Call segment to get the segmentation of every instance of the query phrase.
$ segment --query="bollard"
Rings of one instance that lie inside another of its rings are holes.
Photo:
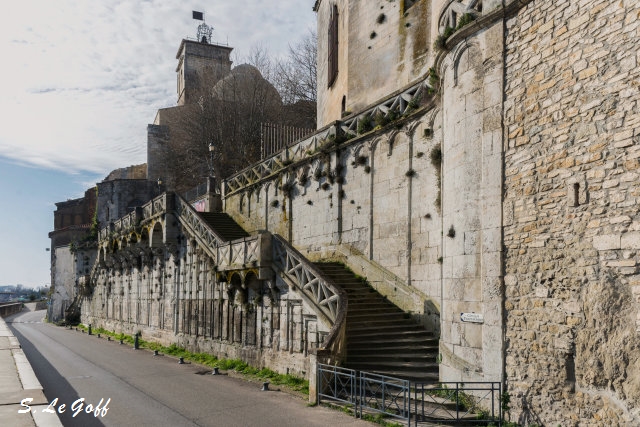
[[[109,341],[111,341],[111,337],[109,335],[107,339]]]
[[[269,387],[269,382],[264,382],[261,391],[269,391],[268,385]]]
[[[139,349],[139,343],[138,334],[135,334],[134,339],[134,349]]]
[[[186,363],[184,361],[184,357],[180,357],[179,360],[178,364],[182,364]]]
[[[214,367],[212,373],[212,375],[220,375],[219,371],[219,367]]]
[[[158,350],[154,350],[154,356],[158,356],[159,354]]]
[[[88,326],[88,335],[92,335],[92,327],[90,323]]]
[[[120,345],[123,345],[123,339],[120,339],[119,341]]]
[[[99,332],[97,335],[98,338],[101,338],[101,334]]]

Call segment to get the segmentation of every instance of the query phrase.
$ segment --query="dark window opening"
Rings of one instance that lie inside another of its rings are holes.
[[[404,11],[406,11],[416,3],[420,0],[405,0],[404,3]]]
[[[579,206],[579,195],[580,187],[579,183],[574,183],[573,186],[573,206],[575,207]]]
[[[342,97],[341,108],[341,113],[344,113],[346,109],[346,96],[344,96]]]
[[[333,5],[330,20],[328,31],[328,87],[331,87],[337,78],[338,70],[338,10],[337,5]]]

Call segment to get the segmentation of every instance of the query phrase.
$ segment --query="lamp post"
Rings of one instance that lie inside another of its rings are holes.
[[[210,155],[209,174],[210,177],[215,178],[214,173],[215,173],[214,168],[214,152],[215,148],[213,142],[210,142],[208,146]]]
[[[208,193],[217,193],[215,176],[214,159],[215,146],[211,141],[208,146],[210,155],[209,164]]]

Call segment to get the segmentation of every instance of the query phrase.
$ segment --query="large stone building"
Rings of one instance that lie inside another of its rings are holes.
[[[525,425],[640,425],[640,219],[638,215],[640,139],[640,5],[632,0],[564,2],[546,0],[317,0],[314,6],[318,19],[318,132],[225,180],[221,196],[224,213],[199,214],[182,198],[169,192],[114,222],[112,230],[101,229],[96,260],[84,279],[83,321],[229,357],[241,357],[252,363],[314,378],[316,360],[364,369],[368,362],[356,355],[356,338],[381,335],[393,322],[375,323],[376,335],[352,319],[363,314],[362,300],[380,311],[383,303],[352,292],[355,284],[342,287],[326,261],[341,261],[437,338],[435,381],[491,381],[503,384],[510,401],[507,418]],[[401,330],[393,329],[398,341],[405,339]]]

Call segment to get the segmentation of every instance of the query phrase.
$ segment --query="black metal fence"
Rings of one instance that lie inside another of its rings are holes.
[[[194,188],[184,193],[182,196],[186,201],[190,203],[207,194],[208,190],[208,186],[206,182],[202,184],[201,184]]]
[[[501,393],[501,382],[456,382],[420,383],[366,372],[362,372],[318,363],[317,401],[342,404],[352,408],[356,417],[362,417],[364,413],[377,413],[406,422],[406,426],[453,425],[480,426],[502,426]]]

